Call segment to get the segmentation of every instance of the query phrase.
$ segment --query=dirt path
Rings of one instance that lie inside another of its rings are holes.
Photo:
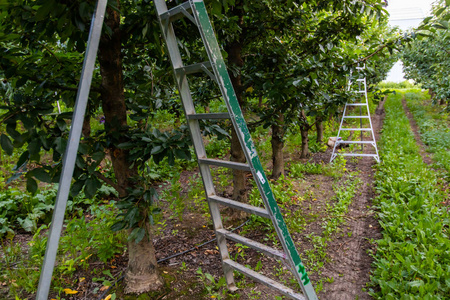
[[[428,155],[426,150],[427,148],[423,142],[422,141],[420,137],[419,127],[414,119],[412,114],[409,109],[405,98],[403,98],[402,101],[403,108],[409,120],[412,131],[413,131],[416,142],[419,146],[420,150],[420,154],[424,162],[429,165],[432,164],[432,160],[430,156]]]
[[[327,251],[331,257],[331,262],[326,264],[322,270],[322,277],[327,277],[333,279],[324,282],[324,289],[319,295],[320,299],[337,300],[372,299],[365,289],[367,284],[370,280],[370,276],[371,264],[373,260],[370,255],[370,251],[376,246],[371,242],[381,238],[381,230],[375,218],[371,206],[375,193],[373,188],[374,172],[373,166],[377,162],[370,158],[360,158],[356,164],[350,160],[348,162],[348,168],[354,171],[360,170],[359,176],[362,181],[355,198],[349,208],[349,212],[347,216],[348,221],[344,228],[344,234],[330,243]],[[379,140],[384,114],[380,115],[372,115],[372,121],[376,136],[376,140]]]

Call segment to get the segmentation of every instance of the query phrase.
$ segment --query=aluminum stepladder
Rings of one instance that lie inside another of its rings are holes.
[[[228,287],[232,291],[237,289],[234,281],[233,270],[240,272],[256,281],[268,286],[284,295],[293,299],[318,299],[279,209],[261,164],[241,110],[234,90],[203,0],[190,0],[169,10],[164,0],[154,0],[158,16],[174,71],[175,80],[178,87],[194,146],[216,235],[223,268]],[[203,119],[230,119],[237,134],[246,158],[247,164],[208,158],[203,141],[199,123]],[[219,205],[229,207],[271,219],[284,250],[280,251],[257,242],[233,233],[224,229],[220,214]],[[296,278],[302,290],[301,294],[232,260],[228,252],[227,240],[240,243],[284,262]],[[216,166],[247,171],[251,172],[261,195],[265,208],[256,207],[247,204],[217,196],[211,172],[210,166]],[[186,75],[204,72],[218,84],[228,111],[221,113],[212,113],[200,114],[196,112]],[[210,61],[184,66],[172,22],[185,17],[193,22],[198,29]]]
[[[347,156],[373,157],[378,162],[380,162],[378,151],[370,115],[367,92],[367,85],[366,78],[362,73],[366,65],[360,66],[355,67],[358,74],[357,78],[353,80],[351,71],[350,74],[348,86],[348,90],[356,96],[345,104],[336,141],[334,145],[330,161],[331,163],[338,155]],[[361,152],[364,150],[364,145],[370,145],[374,148],[375,153],[348,153],[342,152],[338,153],[336,150],[340,144],[361,144]],[[360,140],[342,140],[341,133],[343,131],[347,131],[360,132]],[[345,127],[344,122],[348,119],[359,119],[359,127],[354,128]],[[347,115],[347,113],[351,107],[359,107],[359,115]],[[364,140],[364,132],[369,132],[372,140],[368,141]],[[363,120],[368,120],[368,127],[363,124]]]

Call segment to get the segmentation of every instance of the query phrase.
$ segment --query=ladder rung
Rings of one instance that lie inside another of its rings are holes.
[[[223,264],[228,266],[235,270],[236,270],[250,277],[254,280],[260,283],[270,287],[278,291],[282,294],[292,299],[305,300],[304,296],[295,292],[290,288],[283,285],[277,282],[246,267],[233,261],[230,259],[223,260]]]
[[[366,103],[346,103],[346,106],[365,106],[368,104]]]
[[[210,165],[213,165],[223,167],[240,170],[246,171],[250,171],[251,170],[249,165],[245,163],[241,163],[230,161],[226,161],[214,159],[210,159],[204,158],[206,159],[198,159],[199,163]]]
[[[202,72],[204,72],[204,68],[206,68],[210,70],[212,69],[211,63],[209,61],[207,62],[203,62],[181,67],[182,68],[177,68],[176,67],[175,72],[182,72],[186,74],[186,75],[191,74]]]
[[[231,232],[224,229],[219,229],[215,231],[218,232],[216,233],[223,235],[228,239],[238,243],[240,243],[263,253],[276,259],[286,260],[286,255],[285,253],[281,251],[268,246],[247,238]]]
[[[366,68],[364,67],[356,67],[357,70],[364,70]]]
[[[345,116],[342,118],[354,118],[358,119],[369,118],[369,116]]]
[[[202,113],[200,114],[187,114],[187,118],[188,120],[193,119],[228,119],[230,118],[230,114],[228,113]]]
[[[182,18],[185,16],[183,12],[184,11],[191,12],[192,10],[189,1],[186,2],[181,4],[167,11],[160,15],[161,20],[164,20],[168,18],[171,22]]]
[[[372,129],[370,128],[341,128],[341,130],[352,131],[372,131]]]
[[[355,91],[355,93],[366,93],[366,91],[362,90],[364,91]]]
[[[363,79],[356,79],[356,81],[360,82],[364,82],[365,80],[365,78],[361,78]]]
[[[378,155],[376,154],[362,154],[346,153],[340,153],[337,155],[350,156],[355,156],[370,157],[378,157]]]
[[[267,210],[263,208],[257,207],[244,203],[214,195],[212,196],[208,196],[208,199],[216,202],[222,205],[236,209],[240,210],[256,215],[267,218],[271,218]]]
[[[337,141],[337,143],[352,144],[372,144],[376,142],[372,141],[344,141],[340,140],[342,141]]]

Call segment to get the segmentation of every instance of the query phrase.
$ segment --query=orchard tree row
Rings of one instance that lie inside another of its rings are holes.
[[[402,52],[401,58],[404,65],[404,70],[407,78],[421,84],[423,88],[428,89],[435,103],[438,103],[442,105],[450,103],[450,34],[449,30],[450,10],[450,1],[440,0],[433,7],[433,11],[432,16],[426,18],[418,28],[414,39],[406,45]]]
[[[302,134],[301,157],[308,156],[308,131],[317,127],[318,141],[322,140],[322,123],[336,114],[349,97],[345,88],[350,71],[359,63],[366,64],[367,79],[372,85],[382,80],[395,60],[392,55],[398,36],[387,25],[387,15],[382,0],[352,1],[292,0],[288,1],[206,0],[219,41],[229,65],[229,71],[237,96],[246,116],[252,116],[249,126],[264,125],[271,128],[273,155],[273,176],[277,177],[284,172],[283,150],[285,133],[299,127]],[[83,190],[88,197],[104,184],[114,187],[120,195],[119,207],[122,211],[121,221],[114,225],[114,229],[129,231],[129,264],[126,276],[126,291],[139,293],[160,288],[162,284],[158,271],[149,225],[155,191],[145,179],[145,163],[150,159],[157,163],[166,158],[170,161],[191,158],[190,141],[172,78],[172,71],[164,46],[153,3],[149,0],[115,0],[109,2],[98,53],[97,63],[73,179],[72,196]],[[0,106],[1,146],[6,153],[11,154],[18,149],[22,152],[16,166],[34,165],[24,173],[29,192],[36,192],[38,181],[58,183],[61,170],[61,157],[64,152],[72,116],[70,112],[54,113],[58,101],[66,107],[73,107],[95,1],[79,0],[0,0]],[[186,64],[207,60],[204,49],[197,37],[196,28],[181,20],[176,27]],[[204,134],[218,134],[231,139],[231,160],[245,161],[236,135],[227,123],[204,123]],[[192,88],[197,106],[209,109],[209,102],[218,97],[218,90],[204,77],[193,77]],[[171,130],[162,131],[155,129],[154,118],[157,111],[162,109],[170,111],[179,117]],[[234,174],[234,199],[245,201],[245,174],[237,170]],[[109,177],[98,171],[98,166],[105,160],[111,160],[113,172]],[[91,130],[90,120],[104,115],[104,130]],[[42,158],[45,153],[52,155],[52,164],[43,163]],[[167,1],[171,8],[181,1]]]

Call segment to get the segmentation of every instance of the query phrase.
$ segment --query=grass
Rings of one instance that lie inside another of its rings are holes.
[[[383,231],[383,238],[377,242],[378,246],[374,259],[374,269],[372,275],[372,284],[374,288],[370,289],[370,294],[376,299],[446,299],[450,293],[450,245],[449,234],[450,217],[447,207],[441,206],[444,196],[436,187],[438,180],[436,173],[427,166],[422,160],[407,118],[403,110],[401,102],[402,94],[391,95],[386,103],[386,116],[380,146],[382,163],[378,165],[376,175],[376,189],[378,193],[375,203],[379,211],[379,221]]]
[[[445,176],[450,182],[450,131],[449,127],[450,121],[450,115],[441,107],[437,105],[433,105],[428,101],[423,101],[428,98],[425,93],[418,91],[411,91],[405,94],[405,98],[407,101],[408,106],[419,128],[422,141],[428,146],[427,151],[433,153],[433,159],[437,167],[445,170]]]

